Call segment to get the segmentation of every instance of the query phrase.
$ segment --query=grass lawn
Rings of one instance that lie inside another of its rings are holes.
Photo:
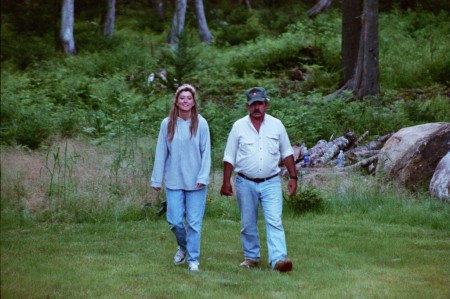
[[[238,268],[242,255],[239,234],[240,226],[237,221],[210,217],[205,218],[202,245],[200,273],[189,273],[186,265],[175,266],[172,261],[176,248],[174,238],[164,219],[132,222],[97,224],[24,224],[13,226],[2,221],[1,234],[1,298],[8,298],[450,298],[450,231],[404,225],[379,223],[357,215],[344,214],[340,216],[308,214],[299,218],[285,217],[284,221],[289,255],[295,265],[292,272],[284,274],[271,271],[267,263],[267,252],[263,221],[259,221],[262,246],[260,269],[250,270]]]

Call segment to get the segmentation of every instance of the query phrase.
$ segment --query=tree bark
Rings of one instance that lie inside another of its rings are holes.
[[[363,6],[363,0],[342,0],[342,42],[341,46],[343,75],[342,82],[347,82],[352,78],[357,60],[358,54],[362,23],[361,21],[361,17]]]
[[[360,168],[365,168],[369,166],[370,164],[375,163],[378,161],[378,154],[375,155],[369,158],[363,160],[351,165],[344,168],[346,170],[354,170]]]
[[[349,146],[350,143],[348,139],[343,136],[340,137],[328,143],[327,146],[326,150],[320,158],[316,159],[311,159],[311,165],[314,166],[319,166],[324,165],[329,161],[333,159],[339,152],[340,150],[344,150],[345,148]]]
[[[323,12],[327,11],[331,5],[333,1],[334,0],[319,0],[308,12],[309,17],[314,17],[320,13]],[[347,0],[343,0],[344,2]]]
[[[360,40],[358,56],[358,60],[354,75],[355,79],[353,89],[354,95],[359,99],[369,95],[377,95],[379,92],[379,73],[378,50],[378,0],[365,0],[364,5],[362,29],[360,37]]]
[[[66,54],[73,55],[77,54],[73,32],[74,28],[74,0],[63,0],[62,4],[61,13],[61,21],[60,38],[63,51]]]
[[[111,37],[112,36],[114,32],[115,18],[116,4],[116,0],[107,0],[107,9],[105,13],[102,21],[103,27],[103,35],[107,37]]]
[[[379,92],[379,72],[378,49],[378,0],[364,0],[361,29],[359,40],[358,57],[354,68],[352,77],[346,81],[340,89],[324,98],[331,99],[342,94],[346,90],[352,90],[354,98],[361,99],[366,96],[373,95],[377,95]],[[349,6],[343,5],[343,9],[353,9]],[[357,1],[355,0],[345,0],[342,2],[347,4],[347,1]],[[347,26],[357,26],[353,22]],[[342,53],[343,58],[347,55],[347,54]],[[349,58],[350,62],[353,58]],[[353,33],[353,29],[350,29]]]
[[[156,11],[158,14],[160,20],[164,22],[166,21],[166,5],[164,1],[165,0],[148,0],[149,4],[154,7]]]
[[[243,1],[245,4],[246,8],[250,11],[252,10],[251,4],[249,0],[245,0]]]
[[[60,1],[56,0],[54,0],[53,7],[53,16],[54,30],[53,32],[55,49],[57,49],[59,51],[61,47],[60,35],[59,20],[61,16],[60,15],[61,12]]]
[[[208,28],[208,27],[204,11],[204,7],[203,2],[202,0],[195,0],[195,12],[197,24],[198,29],[201,40],[206,43],[210,43],[213,39],[213,37]]]
[[[183,34],[185,21],[185,17],[187,6],[187,0],[177,0],[175,9],[172,21],[172,25],[169,34],[168,39],[168,43],[172,46],[177,46],[179,42],[180,36]]]

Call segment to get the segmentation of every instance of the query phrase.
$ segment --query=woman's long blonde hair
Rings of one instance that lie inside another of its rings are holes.
[[[198,125],[198,114],[196,98],[196,90],[192,85],[188,84],[182,84],[177,90],[173,99],[172,107],[169,113],[168,132],[168,137],[169,141],[173,140],[175,133],[177,121],[179,114],[179,109],[176,104],[179,96],[181,92],[186,91],[191,93],[194,100],[194,105],[191,111],[191,120],[190,129],[191,137],[197,133]]]

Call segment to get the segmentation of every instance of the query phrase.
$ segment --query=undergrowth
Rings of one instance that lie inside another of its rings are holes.
[[[211,14],[230,22],[230,28],[222,23],[211,26],[217,41],[210,45],[201,44],[190,22],[177,49],[165,45],[166,30],[150,28],[151,24],[138,24],[143,18],[131,20],[133,9],[128,7],[117,19],[117,29],[112,39],[100,38],[95,23],[79,21],[76,38],[80,49],[78,56],[64,56],[49,48],[50,37],[44,35],[28,40],[8,26],[2,26],[1,110],[0,133],[2,148],[2,215],[17,215],[17,219],[57,222],[101,222],[109,219],[134,220],[148,217],[148,210],[141,210],[154,196],[148,185],[155,139],[161,122],[170,109],[174,88],[184,80],[197,87],[199,111],[209,121],[212,143],[213,171],[221,168],[223,151],[228,133],[234,121],[245,115],[245,90],[251,86],[265,86],[271,100],[268,113],[281,119],[285,125],[292,144],[305,143],[309,148],[321,139],[328,140],[350,130],[358,136],[369,130],[369,138],[388,134],[407,126],[431,122],[447,122],[450,118],[450,104],[448,94],[450,56],[448,55],[450,27],[448,12],[405,11],[393,10],[380,14],[380,73],[381,95],[356,101],[346,94],[330,102],[323,97],[339,88],[341,15],[338,8],[312,19],[306,18],[304,11],[294,6],[298,18],[285,15],[281,9],[266,23],[267,11],[260,10],[232,12],[228,15],[217,11]],[[414,202],[395,195],[371,194],[366,192],[325,195],[324,210],[330,212],[346,209],[386,221],[411,217],[408,221],[426,222],[426,216],[419,217],[416,208],[425,210],[424,215],[435,215],[435,206],[422,199]],[[236,211],[232,202],[220,199],[214,187],[207,214],[236,219]],[[311,189],[302,189],[299,198],[319,199]],[[303,80],[293,79],[289,74],[292,69],[303,72]],[[16,51],[17,40],[22,41],[23,51]],[[430,216],[436,226],[442,216]],[[398,209],[405,211],[401,215],[386,212]],[[308,209],[296,208],[301,215]],[[246,28],[246,31],[236,31],[232,28]],[[15,154],[24,160],[15,160]]]

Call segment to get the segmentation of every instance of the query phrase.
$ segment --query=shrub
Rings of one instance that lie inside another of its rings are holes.
[[[306,187],[301,187],[293,197],[289,197],[284,193],[284,201],[285,205],[288,211],[293,211],[294,215],[298,215],[310,212],[320,212],[324,210],[324,200],[317,190],[312,186],[304,186]]]

